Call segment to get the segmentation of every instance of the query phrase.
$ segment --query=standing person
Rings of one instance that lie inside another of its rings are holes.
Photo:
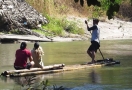
[[[30,49],[29,51],[26,47],[27,46],[26,42],[22,42],[20,46],[20,49],[17,50],[15,56],[16,58],[14,63],[14,67],[16,70],[23,69],[31,69],[29,68],[33,67],[34,64],[33,59],[31,55]],[[30,62],[28,63],[27,64],[28,58]]]
[[[34,67],[43,68],[44,66],[42,59],[42,55],[44,55],[44,53],[42,48],[36,41],[34,44],[34,47],[31,51],[33,58],[33,60],[35,63]]]
[[[95,59],[95,55],[100,46],[99,42],[100,44],[99,38],[99,34],[100,30],[98,26],[98,24],[99,20],[97,19],[93,19],[93,26],[91,27],[89,27],[87,21],[85,21],[86,25],[87,25],[87,29],[88,31],[92,31],[92,33],[90,32],[92,36],[91,37],[91,44],[88,49],[87,52],[87,54],[91,57],[92,61],[87,64],[91,64],[96,62]]]

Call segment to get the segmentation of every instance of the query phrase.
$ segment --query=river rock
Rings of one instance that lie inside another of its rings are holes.
[[[25,34],[33,34],[37,36],[40,36],[29,29],[37,28],[39,24],[44,24],[48,23],[47,19],[43,16],[31,6],[24,0],[0,0],[0,31],[4,31],[3,30],[7,31],[14,30],[16,29],[25,33]],[[30,30],[30,33],[29,32]]]

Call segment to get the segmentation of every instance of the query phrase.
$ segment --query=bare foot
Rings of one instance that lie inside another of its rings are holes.
[[[92,64],[96,63],[95,59],[94,61],[89,62],[86,64]]]

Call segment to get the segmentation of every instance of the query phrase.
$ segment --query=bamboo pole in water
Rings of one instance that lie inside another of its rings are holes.
[[[104,63],[100,64],[83,64],[79,65],[81,64],[77,65],[72,65],[66,66],[63,64],[54,64],[56,65],[45,66],[44,69],[38,68],[33,68],[30,70],[26,69],[20,70],[13,70],[7,71],[6,70],[7,74],[3,74],[3,76],[16,77],[23,76],[34,75],[45,74],[54,73],[66,71],[69,71],[81,69],[88,68],[93,67],[91,68],[96,67],[107,66],[116,64],[120,64],[116,62],[111,62],[106,64],[105,63],[103,64]]]
[[[33,75],[37,75],[44,74],[55,73],[65,71],[62,69],[57,69],[59,70],[54,70],[42,71],[30,72],[24,72],[26,73],[22,72],[24,73],[14,74],[8,75],[6,76],[15,77],[28,76]]]
[[[92,65],[71,65],[67,66],[62,69],[53,70],[41,71],[37,71],[33,72],[35,71],[30,72],[26,72],[16,73],[8,75],[5,76],[9,77],[16,77],[25,76],[36,75],[43,74],[56,73],[66,71],[71,71],[75,70],[82,69],[90,67],[100,67],[103,65],[96,65],[92,64],[94,65],[90,64]]]
[[[29,72],[42,71],[47,71],[45,70],[55,69],[62,68],[66,65],[64,64],[56,64],[54,65],[44,66],[43,70],[42,68],[31,68],[30,70],[28,69],[16,70],[12,70],[6,71],[5,70],[4,75],[14,74],[12,73],[20,73]]]

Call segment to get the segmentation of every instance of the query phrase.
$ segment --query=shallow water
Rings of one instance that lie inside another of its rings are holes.
[[[111,66],[99,67],[84,69],[69,71],[58,73],[53,74],[39,75],[34,78],[36,78],[35,82],[38,84],[42,81],[48,79],[50,83],[50,85],[54,85],[66,87],[71,89],[72,90],[132,90],[132,85],[131,87],[132,79],[132,59],[131,61],[132,55],[132,47],[131,49],[132,44],[132,40],[117,40],[111,41],[103,40],[105,41],[101,41],[101,46],[100,48],[105,58],[113,58],[114,60],[118,60],[122,63],[119,65]],[[61,63],[68,65],[78,64],[90,61],[91,59],[87,56],[86,52],[87,48],[90,44],[89,41],[77,41],[75,42],[50,42],[40,43],[44,50],[45,54],[43,58],[43,61],[45,65],[49,65]],[[0,72],[13,69],[13,65],[15,57],[14,56],[16,49],[18,49],[20,44],[0,44]],[[0,90],[23,90],[27,87],[25,81],[26,83],[25,77],[17,78],[6,78],[1,76],[0,85]],[[28,48],[32,50],[33,44],[33,43],[28,43]],[[97,52],[97,56],[96,59],[102,59],[102,58],[99,52]],[[28,77],[26,78],[30,78],[32,77]]]

